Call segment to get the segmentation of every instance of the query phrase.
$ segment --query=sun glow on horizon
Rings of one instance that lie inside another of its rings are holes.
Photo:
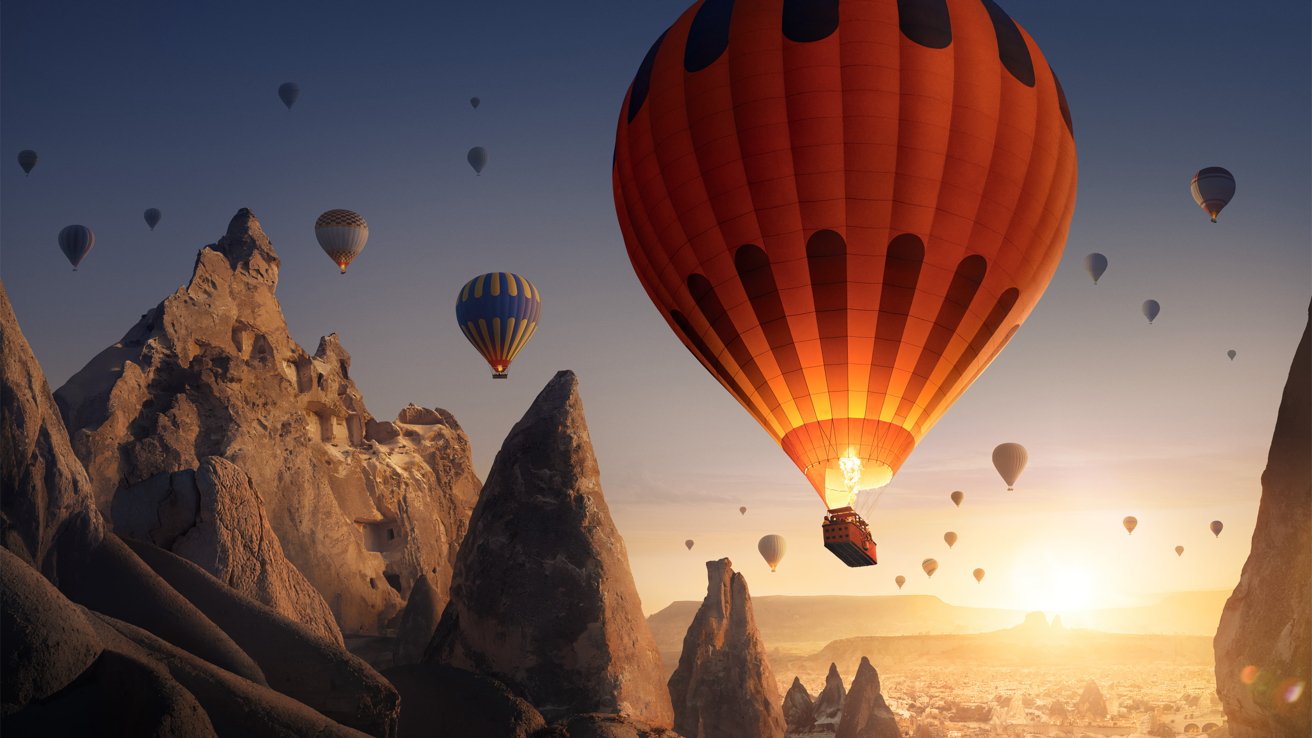
[[[1010,582],[1020,607],[1029,610],[1038,610],[1051,614],[1066,614],[1098,608],[1098,578],[1094,570],[1081,560],[1054,553],[1055,546],[1031,546],[1021,549],[1013,560]]]

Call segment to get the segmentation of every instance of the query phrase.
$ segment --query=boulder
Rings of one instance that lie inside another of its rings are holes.
[[[393,664],[398,665],[415,664],[421,661],[441,617],[443,602],[429,582],[427,576],[421,575],[412,589],[401,618],[393,645]]]
[[[744,576],[733,571],[731,560],[707,561],[708,592],[686,634],[679,664],[668,683],[675,714],[674,728],[687,738],[782,738],[786,728],[777,688],[752,612],[750,596]]]
[[[878,673],[867,657],[863,657],[844,701],[841,718],[834,738],[900,738],[901,734],[897,721],[882,695]]]
[[[1217,687],[1228,722],[1229,734],[1235,738],[1312,735],[1312,572],[1312,429],[1312,360],[1309,343],[1309,327],[1305,329],[1293,359],[1276,420],[1266,468],[1262,476],[1262,492],[1249,555],[1238,584],[1224,608],[1214,642]],[[1300,699],[1289,700],[1298,684],[1302,684]]]
[[[815,724],[815,703],[809,692],[801,682],[799,677],[795,677],[793,682],[783,699],[782,710],[785,721],[787,733],[805,732]]]
[[[841,719],[846,692],[843,682],[835,663],[831,663],[826,677],[825,686],[816,699],[815,706],[815,726],[823,730],[836,730]]]
[[[642,613],[624,543],[607,510],[574,373],[565,371],[551,380],[507,437],[493,464],[458,556],[449,600],[425,659],[494,677],[528,700],[549,720],[590,712],[618,714],[659,727],[669,727],[673,716],[655,644]]]
[[[455,555],[479,490],[465,435],[454,422],[410,426],[389,440],[385,433],[365,434],[374,422],[350,376],[351,359],[334,334],[323,338],[313,356],[292,340],[276,296],[280,260],[255,216],[244,208],[233,218],[223,239],[199,252],[190,282],[148,312],[120,341],[102,352],[55,393],[77,454],[91,474],[96,505],[107,514],[123,509],[124,520],[141,521],[140,511],[163,505],[169,521],[194,510],[207,524],[188,545],[167,546],[234,583],[284,615],[326,633],[322,602],[328,605],[340,629],[352,633],[380,634],[394,619],[419,574],[427,574],[439,596],[445,598]],[[241,472],[212,465],[209,472],[216,496],[206,505],[202,461],[220,457]],[[232,556],[268,525],[277,536],[279,547],[266,542]],[[259,500],[262,511],[247,510],[244,502],[225,509],[219,502],[231,487],[235,500]],[[195,472],[201,507],[192,504],[181,472]],[[313,599],[293,572],[293,566],[322,598]],[[174,523],[155,532],[169,539],[180,531]]]
[[[490,678],[452,667],[434,664],[419,664],[394,667],[383,672],[400,693],[403,705],[397,738],[470,738],[477,736],[504,738],[528,738],[546,726],[545,720],[534,707],[514,694],[504,685]]]
[[[384,735],[397,724],[399,698],[394,687],[368,664],[323,635],[228,587],[192,562],[144,542],[130,543],[134,552],[164,580],[228,634],[238,646],[256,662],[272,689],[294,698],[336,722],[375,735]]]
[[[222,457],[212,456],[201,458],[197,469],[158,474],[116,495],[111,504],[115,532],[123,537],[152,543],[198,564],[206,571],[235,590],[286,615],[340,646],[344,643],[330,607],[310,583],[286,558],[279,540],[269,524],[261,498],[244,471]]]

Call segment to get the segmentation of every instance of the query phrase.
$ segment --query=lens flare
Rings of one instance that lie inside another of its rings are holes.
[[[1240,677],[1241,682],[1246,685],[1250,685],[1254,683],[1260,674],[1260,669],[1254,665],[1248,665],[1241,670]]]
[[[1306,684],[1303,680],[1288,680],[1282,686],[1281,697],[1287,704],[1292,704],[1298,701],[1301,697],[1304,691]]]

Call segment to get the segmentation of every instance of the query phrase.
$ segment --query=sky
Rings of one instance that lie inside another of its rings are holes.
[[[0,272],[33,349],[55,388],[189,277],[196,250],[220,237],[237,208],[252,207],[283,259],[279,295],[294,337],[312,351],[320,336],[335,331],[354,358],[352,372],[374,416],[389,418],[408,402],[452,410],[472,439],[477,469],[484,477],[505,434],[558,368],[577,371],[608,503],[623,535],[646,612],[705,594],[704,561],[728,555],[747,576],[753,594],[895,594],[894,575],[909,577],[904,593],[933,594],[957,605],[1061,611],[1144,603],[1163,591],[1233,588],[1247,554],[1275,412],[1312,293],[1309,5],[1282,0],[1263,3],[1009,0],[1002,5],[1034,37],[1060,76],[1074,117],[1080,167],[1079,197],[1064,258],[1044,298],[1006,350],[922,442],[869,515],[880,552],[880,566],[848,570],[820,546],[821,503],[782,451],[681,345],[649,302],[630,267],[614,213],[609,163],[619,107],[649,44],[687,7],[683,0],[453,3],[261,2],[121,3],[7,0],[0,11]],[[541,326],[505,381],[493,381],[453,319],[456,290],[474,275],[498,269],[527,275],[545,296]],[[344,279],[314,241],[313,219],[327,208],[356,209],[371,224],[369,245]],[[1234,171],[1239,191],[1217,226],[1191,201],[1188,177],[1206,165]],[[1031,461],[1015,492],[1006,492],[989,459],[1003,440],[1024,443]],[[57,250],[56,233],[71,222],[93,227],[97,246],[75,274]],[[754,549],[764,533],[782,533],[790,543],[784,564],[772,575]],[[1112,265],[1096,288],[1081,269],[1085,253],[1106,253]],[[464,160],[472,145],[489,150],[488,168],[476,178]],[[277,99],[277,86],[293,79],[303,92],[290,112]],[[13,161],[27,147],[42,157],[30,178]],[[1163,305],[1152,327],[1138,311],[1148,297]],[[932,580],[920,573],[920,561],[933,555],[941,565]],[[148,206],[164,212],[154,233],[141,220]],[[1132,537],[1119,526],[1125,514],[1141,521]],[[1219,540],[1206,529],[1213,518],[1227,524]],[[947,529],[961,535],[952,551],[941,540]],[[947,498],[956,488],[967,494],[959,510]]]

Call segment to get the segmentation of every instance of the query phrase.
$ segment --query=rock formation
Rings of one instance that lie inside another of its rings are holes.
[[[892,712],[882,695],[878,673],[868,659],[863,657],[844,701],[841,718],[834,738],[901,738],[900,729]]]
[[[414,664],[421,661],[435,631],[442,614],[443,603],[425,575],[421,576],[412,589],[401,618],[393,645],[393,664],[398,665]]]
[[[4,669],[0,687],[0,715],[5,736],[103,735],[107,724],[116,726],[118,734],[182,738],[215,736],[213,726],[195,699],[155,663],[106,650],[81,609],[69,602],[40,574],[8,550],[0,548],[0,665]]]
[[[727,559],[706,562],[709,583],[706,597],[688,629],[678,667],[668,681],[674,708],[674,729],[688,738],[783,738],[785,725],[774,676],[770,669],[763,644],[756,628],[746,581],[742,574],[733,572],[731,560]]]
[[[57,582],[62,560],[94,548],[103,538],[103,523],[92,501],[90,483],[70,447],[67,434],[44,377],[15,317],[6,291],[0,283],[0,416],[3,420],[0,448],[0,544]]]
[[[549,382],[505,440],[489,474],[458,555],[448,603],[425,659],[497,678],[530,702],[549,720],[590,712],[619,714],[660,727],[670,726],[672,711],[655,645],[642,613],[623,541],[612,521],[603,494],[574,373],[561,371]]]
[[[267,525],[276,533],[283,554],[325,600],[343,631],[374,634],[396,615],[419,574],[427,574],[439,596],[446,596],[452,563],[480,486],[470,464],[468,440],[448,413],[422,410],[386,424],[370,416],[350,376],[350,357],[334,336],[325,337],[311,356],[292,340],[275,294],[280,260],[254,215],[244,208],[233,218],[223,239],[200,250],[190,282],[145,314],[123,339],[97,356],[55,393],[77,453],[90,473],[98,508],[138,536],[152,508],[161,514],[161,527],[146,531],[147,539],[193,559],[225,581],[238,581],[252,571],[260,575],[247,592],[284,615],[313,627],[321,627],[323,608],[269,544],[233,557],[231,546],[244,546]],[[262,501],[264,513],[207,505],[201,483],[207,462],[211,481],[233,485],[235,499]],[[211,456],[228,461],[241,475],[208,460]],[[196,474],[196,488],[188,485],[188,472]]]
[[[1073,711],[1076,716],[1086,719],[1102,720],[1107,716],[1107,708],[1105,700],[1098,686],[1093,680],[1089,680],[1086,684],[1079,699],[1076,704]]]
[[[783,699],[782,711],[785,721],[787,733],[803,732],[811,728],[815,722],[815,707],[813,698],[797,676]]]
[[[1266,467],[1262,477],[1262,494],[1251,549],[1238,584],[1225,607],[1214,641],[1217,685],[1232,737],[1241,738],[1264,736],[1306,736],[1312,734],[1312,584],[1312,451],[1312,360],[1309,343],[1309,331],[1306,327],[1293,360],[1280,405]],[[1303,684],[1301,699],[1289,701],[1294,684]]]
[[[0,338],[4,367],[0,382],[5,421],[0,427],[0,451],[3,455],[0,578],[3,665],[1,727],[5,735],[97,735],[109,724],[130,735],[179,736],[360,736],[359,732],[326,718],[324,712],[381,736],[394,732],[398,709],[396,691],[366,665],[324,637],[241,594],[193,564],[143,543],[136,544],[150,565],[104,526],[82,466],[73,454],[43,376],[15,320],[4,289],[0,285]]]
[[[825,686],[815,700],[815,724],[817,728],[825,730],[836,730],[841,719],[846,692],[843,682],[835,663],[831,663],[826,679]]]

